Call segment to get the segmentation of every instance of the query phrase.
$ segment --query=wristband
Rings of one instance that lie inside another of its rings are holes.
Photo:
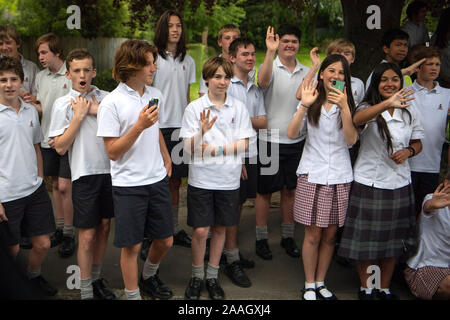
[[[409,158],[410,158],[414,157],[416,153],[414,148],[410,146],[408,146],[407,149],[409,149],[411,154],[410,154]]]
[[[304,105],[304,104],[299,105],[305,108],[305,109],[309,109],[309,107]]]
[[[223,154],[224,152],[224,150],[222,146],[219,146],[218,149],[217,153],[216,151],[216,156],[219,156]]]

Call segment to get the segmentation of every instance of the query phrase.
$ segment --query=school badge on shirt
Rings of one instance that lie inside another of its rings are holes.
[[[31,119],[30,123],[30,127],[34,127],[33,121]]]
[[[438,108],[438,110],[443,110],[443,107],[441,103]]]

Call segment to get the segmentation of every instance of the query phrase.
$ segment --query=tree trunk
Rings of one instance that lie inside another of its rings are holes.
[[[209,30],[208,26],[205,26],[205,27],[202,33],[202,45],[204,45],[204,52],[207,56],[208,50],[208,43],[207,45],[208,31]]]
[[[384,0],[341,0],[344,18],[344,37],[353,42],[356,48],[356,58],[351,67],[353,75],[365,81],[372,70],[384,58],[384,54],[381,48],[381,42],[383,34],[389,29],[396,28],[400,26],[401,13],[405,0],[386,1]],[[379,6],[380,12],[379,18],[380,20],[380,29],[369,29],[371,19],[378,19],[373,12],[367,13],[367,8],[372,5]]]

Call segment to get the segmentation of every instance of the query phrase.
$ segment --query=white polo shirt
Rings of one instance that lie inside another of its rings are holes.
[[[347,143],[346,143],[343,130],[340,126],[340,110],[337,105],[333,105],[328,113],[322,105],[318,127],[314,126],[308,121],[304,121],[304,125],[307,129],[305,145],[297,171],[297,175],[304,174],[308,174],[308,182],[323,185],[330,185],[348,183],[353,181],[353,172]]]
[[[407,261],[408,266],[413,269],[417,269],[427,266],[432,266],[442,268],[446,268],[450,267],[450,210],[448,206],[437,210],[431,214],[427,214],[422,210],[419,222],[419,230],[418,234],[419,244],[417,253]],[[428,194],[424,199],[424,203],[427,201],[432,199],[433,194]]]
[[[363,99],[365,94],[365,90],[364,83],[360,79],[355,77],[351,77],[351,82],[352,90],[354,101],[356,106],[360,105],[359,104]]]
[[[24,72],[24,79],[23,90],[24,90],[31,93],[31,95],[36,96],[35,80],[36,76],[39,71],[39,69],[35,63],[26,59],[24,59],[22,55],[20,55],[22,67]]]
[[[373,74],[373,69],[369,76],[367,80],[366,79],[366,84],[365,91],[367,91],[370,85],[372,76]],[[408,76],[404,75],[403,78],[403,87],[406,87],[407,79]],[[383,63],[390,63],[387,60],[383,59],[380,63],[380,64]]]
[[[48,136],[53,105],[56,99],[65,95],[69,92],[72,87],[72,83],[71,80],[67,79],[65,75],[66,71],[66,63],[64,62],[58,72],[53,73],[47,68],[40,71],[36,76],[35,83],[35,87],[37,94],[37,100],[41,102],[42,110],[41,126],[44,138],[40,145],[44,148],[51,148],[48,144]]]
[[[234,97],[243,102],[246,107],[249,114],[250,118],[255,118],[261,116],[266,115],[264,107],[264,99],[262,91],[259,88],[251,79],[249,76],[247,86],[238,78],[235,75],[231,80],[228,89],[228,94]],[[253,157],[257,155],[257,137],[255,136],[249,139],[249,150],[245,153],[245,157],[248,158]]]
[[[430,40],[427,28],[423,22],[420,22],[418,26],[412,22],[408,20],[409,21],[405,22],[401,28],[401,30],[405,31],[409,36],[408,45],[411,49],[414,45],[419,44],[424,44],[428,42],[429,44]]]
[[[115,161],[110,160],[112,181],[112,186],[127,187],[149,185],[160,181],[167,175],[160,150],[159,139],[160,132],[158,123],[156,123],[143,131],[128,151]],[[164,99],[162,93],[157,89],[149,86],[145,86],[144,94],[141,97],[138,92],[129,87],[124,83],[119,83],[118,87],[105,97],[101,102],[97,118],[98,127],[97,136],[102,137],[123,137],[137,121],[142,110],[148,103],[150,99],[155,98],[159,99],[158,107],[164,108]]]
[[[425,131],[425,136],[422,140],[422,152],[408,160],[412,171],[421,172],[436,173],[440,173],[440,168],[442,148],[445,141],[446,134],[447,116],[450,106],[450,89],[443,88],[435,81],[436,86],[430,91],[420,85],[415,81],[409,88],[416,92],[412,96],[416,99],[411,101],[411,108],[414,108],[418,116]]]
[[[164,110],[160,109],[159,118],[159,124],[160,128],[177,128],[181,127],[181,122],[185,108],[188,103],[187,99],[188,87],[191,84],[196,82],[195,63],[193,59],[190,55],[186,54],[184,60],[181,62],[181,55],[174,59],[171,52],[166,51],[167,59],[158,54],[157,65],[157,70],[154,75],[153,86],[154,87],[160,90],[165,98]]]
[[[291,140],[286,134],[288,126],[293,116],[296,112],[297,108],[299,102],[296,97],[296,93],[299,86],[311,68],[302,65],[296,58],[296,66],[292,74],[281,62],[278,56],[273,62],[273,70],[269,86],[263,89],[265,109],[267,114],[268,124],[268,129],[267,134],[263,131],[260,132],[259,139],[275,143],[291,144],[300,142],[305,139],[305,135],[301,132],[297,138]],[[279,130],[279,137],[272,136],[271,131],[273,129]]]
[[[109,159],[106,154],[103,139],[97,136],[97,117],[92,115],[86,115],[77,133],[74,141],[68,150],[72,182],[83,176],[102,174],[110,174],[110,166]],[[73,118],[74,114],[71,104],[72,98],[75,102],[76,97],[81,96],[92,102],[94,95],[98,102],[101,102],[108,92],[100,90],[93,85],[93,91],[81,94],[73,89],[66,95],[57,99],[54,104],[52,118],[49,131],[49,137],[54,137],[62,135],[69,126]]]
[[[359,153],[354,168],[354,180],[364,185],[379,188],[392,190],[406,186],[411,183],[411,177],[409,164],[407,160],[401,164],[396,164],[393,160],[389,158],[386,145],[386,141],[382,139],[378,130],[376,118],[368,121],[360,134],[360,146]],[[410,140],[423,139],[424,135],[424,131],[416,114],[413,109],[408,108],[411,115],[411,122],[407,113],[402,111],[401,109],[395,108],[392,116],[385,110],[381,115],[386,122],[392,138],[393,153],[409,146]],[[358,107],[357,111],[364,110],[370,106],[364,103]]]
[[[247,109],[243,103],[230,95],[227,95],[225,103],[219,110],[210,100],[207,94],[188,105],[184,114],[180,134],[180,138],[191,138],[201,130],[199,122],[201,112],[206,109],[210,111],[210,119],[218,117],[211,129],[204,135],[202,141],[212,146],[223,146],[231,144],[239,140],[255,136],[256,134],[252,127],[249,115]],[[242,155],[223,155],[215,157],[194,157],[189,165],[188,183],[192,186],[199,188],[211,190],[237,190],[240,186],[240,180],[242,164]]]
[[[38,189],[42,182],[42,178],[38,176],[38,171],[36,153],[34,145],[40,143],[42,136],[38,114],[34,106],[26,103],[21,100],[21,106],[18,113],[11,107],[0,104],[0,148],[1,152],[0,159],[0,203],[11,201],[26,197]]]

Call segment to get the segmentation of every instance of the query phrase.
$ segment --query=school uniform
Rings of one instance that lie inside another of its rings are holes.
[[[291,139],[286,135],[287,128],[291,120],[297,109],[298,101],[295,94],[299,86],[310,70],[296,59],[296,66],[293,72],[283,65],[278,56],[273,62],[273,69],[270,82],[268,87],[263,89],[264,97],[264,103],[268,121],[268,127],[267,131],[261,130],[259,134],[260,143],[259,162],[260,171],[258,179],[258,193],[263,194],[269,194],[281,190],[285,187],[288,189],[295,189],[297,180],[296,172],[301,156],[305,138],[305,133],[301,132],[298,137]],[[275,159],[279,160],[279,165],[277,170],[266,170],[274,164]],[[265,144],[267,152],[261,152],[261,144]],[[272,155],[272,151],[276,151],[278,148],[279,156],[275,154]],[[267,163],[268,158],[271,162]]]
[[[42,135],[38,114],[34,107],[20,99],[21,105],[18,113],[11,107],[0,104],[0,147],[4,156],[0,157],[0,201],[5,209],[8,221],[0,223],[0,231],[1,241],[9,246],[18,244],[22,236],[31,237],[55,232],[55,224],[51,202],[42,179],[38,174],[37,159],[34,145],[40,143]]]
[[[238,213],[240,178],[242,165],[242,155],[226,155],[202,157],[194,154],[189,166],[187,204],[188,208],[188,215],[187,224],[195,228],[214,225],[231,226],[238,224]],[[203,136],[202,141],[214,147],[229,145],[239,140],[254,137],[256,133],[253,129],[247,109],[242,102],[228,94],[225,102],[220,110],[210,101],[209,96],[205,95],[189,104],[184,114],[180,133],[180,137],[187,139],[192,137],[201,130],[199,123],[202,110],[210,110],[210,118],[218,117],[211,129]]]
[[[364,84],[361,79],[351,76],[351,84],[354,101],[356,106],[360,104],[363,99],[365,94],[365,89]]]
[[[318,125],[314,126],[308,120],[302,125],[307,127],[307,135],[305,145],[297,171],[298,178],[294,206],[294,221],[309,226],[313,225],[324,228],[334,224],[340,227],[344,224],[346,214],[351,183],[353,179],[353,175],[348,146],[345,140],[343,128],[339,128],[342,122],[340,108],[334,104],[327,113],[324,106],[322,106]]]
[[[393,258],[401,256],[408,247],[413,247],[416,241],[415,226],[414,199],[411,183],[410,167],[408,161],[398,164],[389,158],[386,143],[380,135],[375,118],[367,122],[360,134],[360,149],[354,168],[354,181],[351,192],[348,212],[338,254],[344,257],[359,260],[372,260],[384,258]],[[424,131],[417,116],[411,108],[409,110],[411,117],[401,109],[395,108],[392,117],[388,111],[381,113],[387,124],[392,138],[393,153],[409,146],[410,140],[420,139],[424,138]],[[370,107],[367,103],[358,106],[357,111]]]
[[[74,209],[74,226],[78,228],[92,228],[101,224],[102,219],[114,217],[110,169],[110,163],[105,150],[103,139],[97,136],[97,117],[93,115],[86,115],[77,133],[72,145],[68,148],[68,156],[72,174],[71,177],[73,184],[72,193],[72,197]],[[74,116],[74,112],[72,108],[71,101],[76,101],[76,97],[83,97],[92,102],[94,96],[99,103],[109,93],[101,90],[92,85],[92,91],[85,93],[81,93],[73,89],[66,95],[57,99],[55,102],[49,132],[49,137],[56,137],[62,135],[69,126],[72,121]]]
[[[24,74],[24,81],[22,90],[29,92],[32,96],[36,96],[35,80],[36,76],[39,71],[39,69],[35,63],[26,59],[21,55],[19,54]]]
[[[159,139],[159,127],[156,123],[150,127],[144,130],[129,150],[116,160],[110,160],[115,217],[115,234],[114,245],[121,248],[141,243],[144,237],[144,231],[151,239],[163,239],[173,235],[170,194],[167,174],[160,150]],[[142,110],[151,99],[159,99],[159,108],[164,109],[164,97],[158,89],[145,85],[144,93],[141,97],[138,92],[129,87],[124,83],[119,83],[116,89],[106,96],[100,104],[97,120],[98,126],[97,137],[123,137],[137,121]]]
[[[416,92],[412,95],[415,99],[411,101],[411,108],[414,108],[418,116],[425,131],[425,136],[422,140],[422,152],[409,160],[411,171],[413,187],[415,195],[417,212],[420,212],[422,201],[426,194],[433,193],[439,183],[439,174],[440,170],[442,149],[445,142],[447,116],[450,105],[450,89],[446,89],[439,86],[437,82],[434,88],[430,90],[423,87],[416,81],[408,88]]]
[[[241,80],[235,76],[231,80],[228,89],[228,94],[243,102],[246,107],[249,114],[250,118],[255,118],[266,115],[264,107],[264,98],[262,92],[248,75],[247,85]],[[249,144],[248,151],[245,152],[243,160],[246,168],[248,180],[240,179],[240,203],[243,204],[247,198],[256,198],[258,169],[257,162],[257,137],[255,136],[249,139]]]
[[[425,44],[430,42],[430,37],[429,39],[428,31],[424,23],[420,21],[419,25],[416,24],[408,20],[408,21],[403,24],[401,28],[401,30],[405,31],[408,35],[409,36],[408,43],[409,48],[411,48],[415,45],[420,44],[426,45]]]

